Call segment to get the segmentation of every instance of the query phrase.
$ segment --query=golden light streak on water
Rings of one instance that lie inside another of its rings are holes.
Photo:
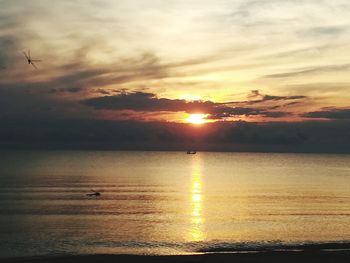
[[[201,162],[200,155],[196,155],[191,157],[193,157],[192,169],[191,194],[190,200],[191,204],[191,218],[190,216],[191,226],[190,233],[189,237],[190,241],[203,241],[205,237],[203,230],[204,219],[203,214],[203,204],[202,181]]]

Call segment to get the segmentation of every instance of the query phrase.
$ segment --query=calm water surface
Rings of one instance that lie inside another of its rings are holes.
[[[33,151],[17,152],[0,152],[0,257],[41,255],[103,253],[172,254],[192,253],[198,251],[209,251],[213,248],[220,249],[271,244],[336,241],[350,241],[350,155],[275,154],[239,153],[199,153],[192,155],[175,152]],[[92,188],[103,194],[98,198],[85,196]]]

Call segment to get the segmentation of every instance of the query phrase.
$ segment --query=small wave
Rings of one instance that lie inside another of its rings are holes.
[[[196,252],[209,253],[217,253],[240,252],[248,252],[287,251],[291,251],[298,252],[302,251],[319,250],[328,251],[332,250],[336,251],[341,250],[350,250],[350,241],[323,242],[294,242],[270,241],[264,241],[262,242],[240,242],[236,243],[228,242],[212,242],[198,243],[189,245],[193,247]]]

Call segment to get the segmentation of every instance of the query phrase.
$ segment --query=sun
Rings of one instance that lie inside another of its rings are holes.
[[[196,124],[203,124],[207,122],[206,117],[208,115],[204,114],[190,114],[188,118],[186,120],[187,123]]]

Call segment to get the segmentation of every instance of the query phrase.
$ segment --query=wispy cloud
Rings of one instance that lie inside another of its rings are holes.
[[[350,108],[341,109],[337,108],[326,108],[319,111],[310,112],[303,114],[303,117],[312,118],[318,118],[335,120],[339,120],[343,119],[350,120]]]
[[[323,73],[349,70],[350,66],[350,64],[342,64],[338,65],[334,65],[318,66],[306,68],[299,69],[288,72],[274,74],[263,76],[266,78],[287,78],[299,76],[303,76],[311,74],[319,74]]]
[[[260,94],[262,93],[258,90],[252,90],[250,94],[248,94],[249,101],[244,102],[244,103],[251,104],[255,104],[264,102],[275,101],[273,102],[280,101],[285,101],[298,100],[302,100],[307,98],[307,96],[300,95],[288,96],[276,96],[276,95]]]
[[[308,29],[303,31],[297,32],[300,34],[305,37],[309,37],[311,38],[319,36],[323,37],[324,36],[335,37],[339,36],[348,32],[349,28],[349,24],[345,24],[347,25],[327,26],[321,26],[308,28]]]

